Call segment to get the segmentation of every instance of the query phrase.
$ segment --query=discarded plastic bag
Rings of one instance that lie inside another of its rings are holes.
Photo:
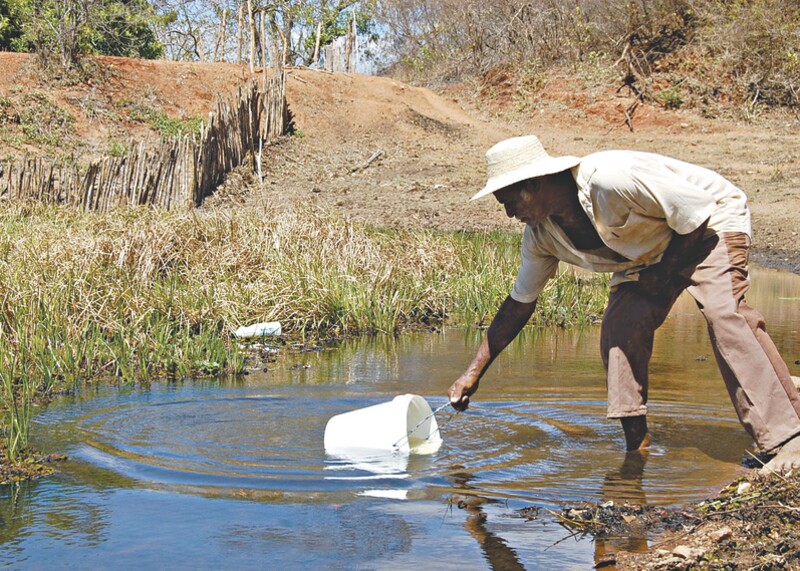
[[[281,322],[262,322],[247,326],[240,327],[233,333],[237,337],[244,338],[251,337],[274,336],[280,336],[282,333]]]

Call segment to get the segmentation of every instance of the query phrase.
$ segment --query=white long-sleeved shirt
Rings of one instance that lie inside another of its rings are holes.
[[[583,158],[572,170],[578,189],[579,202],[606,246],[592,251],[578,250],[559,226],[549,218],[534,227],[527,225],[523,234],[521,264],[511,297],[520,302],[530,303],[536,299],[547,281],[554,276],[561,261],[596,272],[613,272],[612,285],[638,279],[638,272],[645,267],[659,262],[674,233],[687,234],[695,230],[708,218],[708,233],[735,232],[751,233],[750,214],[744,192],[717,173],[708,169],[661,155],[634,151],[613,150],[594,153]]]

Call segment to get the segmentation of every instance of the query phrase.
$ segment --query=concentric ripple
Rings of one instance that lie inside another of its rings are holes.
[[[353,458],[326,455],[321,444],[326,421],[335,414],[375,404],[375,397],[312,393],[310,388],[284,387],[267,394],[242,386],[210,390],[187,383],[180,388],[153,385],[147,392],[119,396],[97,397],[85,402],[86,407],[65,407],[56,423],[63,435],[73,426],[72,456],[143,484],[185,488],[271,491],[285,497],[349,493],[405,497],[408,491],[424,495],[453,491],[479,494],[489,497],[513,497],[553,502],[614,497],[670,504],[703,496],[704,492],[733,478],[738,467],[732,461],[745,445],[733,420],[716,420],[727,412],[697,405],[666,404],[653,410],[659,422],[654,431],[659,443],[638,466],[625,461],[617,424],[605,419],[603,402],[577,399],[573,391],[544,394],[538,401],[479,401],[468,412],[454,416],[445,410],[438,416],[445,445],[430,457],[387,452]],[[700,433],[709,436],[707,449],[692,436]]]

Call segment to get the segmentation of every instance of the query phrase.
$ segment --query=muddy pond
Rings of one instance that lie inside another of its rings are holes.
[[[743,453],[753,445],[738,423],[713,359],[703,319],[691,299],[684,295],[657,336],[651,376],[650,421],[655,443],[646,461],[626,465],[618,423],[605,418],[605,389],[598,349],[599,329],[526,331],[493,366],[470,410],[452,418],[446,410],[438,414],[444,444],[430,456],[394,456],[370,463],[327,457],[322,446],[325,423],[333,415],[383,402],[405,392],[423,395],[434,409],[446,402],[445,391],[472,356],[482,332],[458,329],[351,341],[321,352],[285,353],[265,372],[254,372],[237,381],[185,380],[132,388],[98,387],[57,399],[36,418],[33,432],[37,449],[70,455],[56,475],[21,487],[2,486],[0,501],[0,564],[16,568],[100,568],[429,569],[589,569],[602,549],[647,549],[648,538],[619,538],[616,545],[598,545],[588,537],[573,536],[546,511],[586,501],[628,501],[668,507],[702,499],[740,475]],[[749,300],[766,314],[769,330],[795,376],[800,367],[800,276],[763,270],[756,272]]]

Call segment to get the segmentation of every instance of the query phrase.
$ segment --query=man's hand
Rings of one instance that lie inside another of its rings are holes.
[[[463,411],[468,408],[470,400],[470,396],[476,392],[479,386],[479,379],[466,372],[452,384],[448,391],[451,406],[458,411]]]
[[[509,296],[503,303],[494,318],[474,358],[465,372],[451,386],[448,392],[451,404],[457,411],[462,411],[468,408],[471,396],[477,391],[480,379],[493,361],[514,338],[529,320],[536,306],[537,302],[524,303],[518,302]]]

